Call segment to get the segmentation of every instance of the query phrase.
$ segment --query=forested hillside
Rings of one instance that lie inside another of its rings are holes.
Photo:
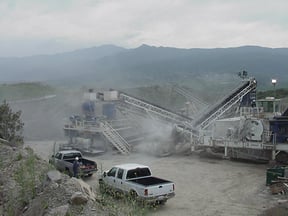
[[[250,46],[232,48],[210,49],[184,49],[164,47],[156,47],[144,45],[134,49],[126,49],[110,45],[105,46],[79,50],[72,52],[53,55],[47,55],[18,58],[0,58],[0,64],[1,78],[2,82],[37,81],[43,81],[62,86],[75,86],[92,85],[104,88],[120,88],[162,84],[167,83],[176,83],[186,85],[195,88],[204,86],[205,88],[210,87],[212,82],[215,84],[226,82],[233,82],[238,72],[245,70],[258,81],[258,89],[265,90],[271,88],[271,78],[278,79],[277,87],[282,88],[288,86],[288,48],[269,48]]]

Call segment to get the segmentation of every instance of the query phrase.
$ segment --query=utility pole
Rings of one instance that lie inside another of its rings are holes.
[[[275,88],[277,81],[276,79],[272,79],[272,83],[274,92],[273,107],[273,112],[274,116],[276,112],[275,108],[276,96],[276,89]]]

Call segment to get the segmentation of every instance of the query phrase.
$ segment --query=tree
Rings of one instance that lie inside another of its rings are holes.
[[[21,111],[13,112],[11,108],[8,103],[5,100],[1,106],[0,104],[0,138],[16,144],[23,144],[23,135],[22,137],[23,128],[24,124],[21,119]]]

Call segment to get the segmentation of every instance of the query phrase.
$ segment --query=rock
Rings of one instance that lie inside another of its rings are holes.
[[[60,206],[53,209],[46,215],[48,216],[52,216],[56,215],[59,216],[63,216],[67,215],[69,207],[68,203],[67,205]]]
[[[92,187],[86,183],[81,179],[79,179],[72,177],[67,183],[66,185],[69,190],[70,187],[72,191],[72,188],[74,188],[74,192],[76,187],[78,192],[79,191],[83,193],[88,199],[94,201],[96,200],[96,196],[92,189]]]
[[[89,199],[93,201],[97,200],[96,199],[96,196],[92,189],[92,187],[83,181],[81,180],[79,180],[80,186],[81,184],[81,189],[82,191],[88,198]]]
[[[43,199],[40,198],[34,199],[33,202],[30,203],[30,207],[29,205],[27,210],[26,207],[22,210],[26,210],[24,211],[23,211],[21,215],[24,216],[39,215],[39,216],[44,215],[45,211],[46,210],[42,207],[44,202]],[[17,215],[15,212],[14,211],[14,215]],[[21,214],[17,214],[19,215]]]
[[[72,178],[56,170],[46,171],[51,169],[47,161],[39,159],[33,152],[22,148],[18,148],[14,150],[9,146],[0,144],[0,215],[44,216],[67,215],[108,215],[99,206],[100,204],[94,202],[96,199],[95,193],[92,191],[92,187],[87,184],[80,179]],[[33,172],[29,169],[34,161],[36,165]],[[33,175],[35,181],[30,185],[30,178]],[[25,205],[21,202],[24,197],[25,199]],[[32,175],[27,175],[29,177],[25,179],[27,173]],[[20,183],[29,183],[24,185]],[[81,205],[84,204],[85,208]]]
[[[50,170],[52,171],[48,171],[47,176],[47,180],[58,183],[61,183],[62,178],[61,177],[61,173],[57,170]]]
[[[88,202],[88,198],[81,192],[76,192],[72,195],[71,200],[71,204],[74,205],[79,205],[86,204]]]
[[[59,184],[55,182],[53,182],[48,186],[52,189],[57,189],[59,186]]]
[[[288,202],[288,200],[286,199],[282,200],[284,199],[279,200],[281,199],[277,200],[278,204],[282,204],[283,203],[287,204]]]

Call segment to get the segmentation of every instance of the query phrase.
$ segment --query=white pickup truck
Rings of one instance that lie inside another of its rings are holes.
[[[135,199],[140,201],[144,201],[150,203],[165,204],[167,200],[175,195],[175,185],[173,182],[155,177],[152,176],[149,167],[144,165],[136,164],[123,164],[112,167],[110,170],[104,172],[99,179],[99,183],[100,187],[107,187],[110,189],[112,189],[118,193],[120,192],[131,196]]]

